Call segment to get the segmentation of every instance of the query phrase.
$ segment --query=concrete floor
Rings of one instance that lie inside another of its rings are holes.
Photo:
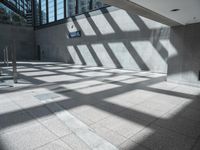
[[[118,149],[129,150],[200,150],[200,89],[198,88],[174,84],[165,82],[165,75],[146,72],[138,72],[116,69],[112,69],[97,67],[91,67],[72,65],[68,65],[60,63],[20,63],[18,69],[20,76],[19,82],[13,89],[0,89],[0,150],[87,150],[91,149],[100,150],[114,150]]]

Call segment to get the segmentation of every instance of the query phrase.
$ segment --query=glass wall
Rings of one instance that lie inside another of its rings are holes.
[[[68,17],[70,17],[84,13],[97,9],[98,9],[105,6],[103,3],[103,0],[34,0],[35,13],[35,26],[39,26],[45,24],[58,21]]]
[[[6,3],[11,6],[15,8],[15,9],[20,11],[23,15],[25,15],[30,12],[32,8],[31,7],[31,0],[5,0],[5,4]]]

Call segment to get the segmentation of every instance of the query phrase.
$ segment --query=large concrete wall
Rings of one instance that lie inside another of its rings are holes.
[[[157,22],[144,18],[134,14],[130,14],[123,10],[115,7],[108,7],[108,8],[91,12],[87,14],[81,15],[74,18],[70,18],[66,23],[38,30],[35,32],[36,40],[36,45],[39,45],[41,50],[41,56],[42,60],[53,61],[62,61],[68,63],[81,64],[91,66],[101,66],[113,68],[121,68],[135,70],[148,70],[154,72],[167,73],[167,60],[169,55],[173,55],[173,51],[167,49],[170,48],[169,39],[170,28]],[[78,31],[79,29],[82,33],[82,37],[70,39],[68,36],[69,32]]]
[[[15,42],[17,56],[17,60],[33,60],[37,58],[37,55],[35,49],[35,41],[34,32],[33,28],[29,27],[25,27],[9,25],[5,24],[0,24],[0,59],[4,58],[3,57],[3,48],[4,50],[7,46],[10,52],[12,49],[13,39]]]
[[[168,61],[168,81],[170,81],[178,83],[188,84],[193,85],[200,86],[199,76],[200,70],[200,23],[196,24],[193,24],[185,26],[173,27],[171,28],[170,41],[171,45],[174,47],[175,55],[169,58]]]

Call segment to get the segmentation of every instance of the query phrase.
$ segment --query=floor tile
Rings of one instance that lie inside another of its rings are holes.
[[[44,126],[52,132],[59,137],[62,137],[71,133],[71,130],[60,120],[56,117],[54,117],[52,118],[41,122]]]
[[[135,142],[149,148],[153,150],[190,150],[194,142],[194,139],[189,138],[180,134],[178,134],[169,130],[155,126],[149,126],[137,134],[132,137],[131,139]]]
[[[131,118],[131,120],[127,118],[120,117],[114,116],[110,116],[112,117],[109,117],[98,122],[99,125],[104,126],[109,129],[114,131],[123,136],[127,138],[129,138],[140,131],[144,129],[144,128],[148,123],[148,122],[141,120],[140,120],[136,118]]]
[[[7,113],[7,114],[0,115],[0,125],[1,129],[0,130],[0,134],[14,130],[20,129],[21,128],[27,125],[28,124],[30,124],[35,121],[34,120],[31,116],[22,110],[19,110],[19,111]]]
[[[148,149],[138,144],[137,144],[131,140],[127,140],[119,146],[119,149],[122,150],[148,150]]]
[[[16,85],[15,92],[8,91],[9,93],[0,95],[0,149],[11,150],[30,150],[34,149],[41,150],[56,150],[73,149],[77,150],[98,149],[108,150],[112,149],[135,150],[190,150],[193,145],[195,150],[200,150],[199,141],[194,145],[200,134],[200,104],[199,99],[200,89],[189,86],[185,86],[166,82],[163,74],[151,73],[147,71],[143,71],[137,72],[128,70],[116,69],[107,69],[100,67],[90,67],[78,65],[70,65],[62,63],[46,62],[22,62],[19,68],[22,74],[26,75],[29,81],[25,79],[20,79],[23,83]],[[27,82],[26,86],[31,84],[35,86],[25,88],[22,84]],[[46,84],[38,85],[42,83]]]
[[[2,115],[16,111],[19,111],[21,108],[13,102],[11,101],[5,101],[7,102],[2,103],[4,102],[0,103],[0,115]]]
[[[166,128],[179,133],[194,138],[198,138],[196,137],[200,136],[200,122],[198,123],[192,120],[189,120],[180,116],[175,117],[170,119],[160,119],[155,122],[156,125]]]
[[[198,138],[198,139],[194,146],[192,150],[199,150],[200,148],[200,138]]]
[[[4,134],[1,135],[1,138],[5,147],[8,148],[5,150],[31,150],[38,147],[48,143],[56,139],[57,137],[50,132],[45,128],[42,126],[38,124],[37,124],[30,126],[17,131]]]
[[[85,143],[77,136],[75,134],[72,134],[68,135],[60,139],[63,141],[68,145],[74,149],[75,150],[90,150],[89,146]]]
[[[116,146],[119,146],[121,144],[126,140],[127,140],[126,138],[118,134],[116,133],[118,132],[115,132],[109,129],[104,127],[97,124],[92,125],[90,126],[93,130],[94,128],[95,133],[97,133],[97,134],[105,139],[111,143]]]
[[[55,140],[57,141],[52,142],[41,147],[34,150],[74,150],[62,141],[60,140]]]

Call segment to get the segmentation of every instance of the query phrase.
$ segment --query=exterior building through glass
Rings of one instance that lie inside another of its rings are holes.
[[[29,24],[28,24],[27,19],[24,17],[23,17],[15,12],[11,9],[4,5],[5,4],[0,3],[0,23],[8,24],[21,25],[31,25]]]
[[[25,15],[31,11],[32,7],[32,5],[31,0],[4,0],[6,4],[10,5],[11,7],[16,9],[19,13],[25,16]]]

